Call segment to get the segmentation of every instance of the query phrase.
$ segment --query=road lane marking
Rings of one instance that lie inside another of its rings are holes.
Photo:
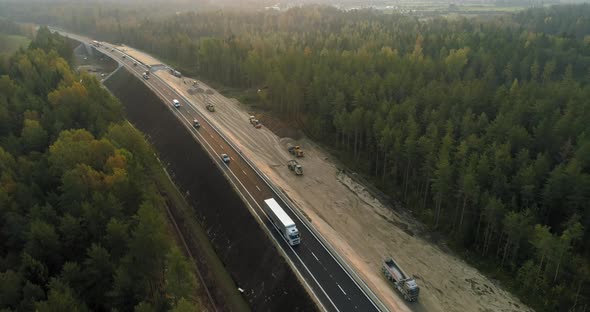
[[[247,174],[243,169],[242,172],[245,174],[243,175],[247,175]]]
[[[260,193],[261,191],[261,190],[256,184],[256,188],[257,188]]]
[[[312,252],[311,253],[315,259],[319,262],[319,260],[316,255]]]
[[[342,292],[344,295],[348,295],[346,293],[338,283],[336,283],[338,287]]]

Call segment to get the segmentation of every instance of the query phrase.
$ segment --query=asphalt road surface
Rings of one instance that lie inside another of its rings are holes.
[[[364,291],[334,257],[316,236],[299,217],[258,173],[238,150],[237,150],[199,113],[194,104],[189,102],[157,76],[150,73],[148,80],[143,76],[147,72],[166,69],[151,68],[132,58],[108,43],[102,43],[97,50],[119,62],[124,67],[146,83],[163,101],[176,116],[191,132],[193,136],[210,154],[223,169],[226,175],[244,200],[250,207],[252,212],[267,229],[269,233],[280,246],[285,253],[289,261],[296,269],[305,282],[307,287],[311,289],[321,304],[322,309],[329,311],[354,311],[367,312],[380,310]],[[291,247],[274,227],[262,209],[263,201],[271,197],[276,199],[296,224],[301,236],[301,245]],[[89,45],[93,40],[87,38],[68,33],[62,34]],[[221,154],[227,154],[231,159],[228,165],[221,160]],[[198,120],[201,125],[198,129],[193,126],[193,120]],[[174,107],[173,102],[176,98],[180,103],[180,108]],[[213,114],[219,112],[207,112]]]

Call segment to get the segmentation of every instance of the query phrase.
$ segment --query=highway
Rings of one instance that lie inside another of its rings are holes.
[[[147,80],[142,75],[147,71],[166,70],[161,67],[149,67],[107,43],[102,43],[100,47],[94,47],[100,52],[112,58],[140,79],[162,99],[164,105],[168,106],[170,110],[185,126],[216,162],[255,216],[266,228],[267,232],[281,248],[291,265],[296,268],[296,272],[320,302],[320,309],[328,311],[359,311],[364,312],[386,310],[372,299],[373,295],[366,288],[361,286],[336,258],[303,219],[288,205],[286,200],[263,174],[255,168],[229,140],[208,122],[206,114],[202,114],[197,108],[198,103],[191,103],[152,72]],[[289,245],[280,233],[275,229],[262,208],[263,200],[274,197],[295,222],[301,234],[301,244],[293,247]],[[93,40],[78,35],[62,32],[62,34],[85,44],[90,44]],[[231,160],[228,165],[221,160],[220,154],[228,154]],[[180,108],[176,108],[171,104],[175,98],[180,102]],[[201,125],[199,129],[193,127],[193,120],[198,120]],[[213,114],[218,112],[207,112]]]

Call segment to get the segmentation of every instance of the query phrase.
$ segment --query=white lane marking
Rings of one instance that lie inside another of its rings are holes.
[[[243,169],[242,172],[245,174],[243,175],[247,175],[247,174]]]
[[[257,188],[260,193],[261,191],[261,190],[256,184],[256,188]]]
[[[319,260],[316,255],[312,252],[311,253],[315,259],[319,262]]]
[[[223,147],[220,143],[219,145],[222,150],[223,148]]]
[[[348,295],[346,293],[338,283],[337,284],[338,288],[341,290],[344,295]]]

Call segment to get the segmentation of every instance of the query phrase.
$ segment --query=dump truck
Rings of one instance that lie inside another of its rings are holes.
[[[300,244],[300,234],[294,222],[277,202],[274,198],[270,198],[265,200],[263,205],[265,212],[269,217],[271,221],[286,240],[292,246]]]
[[[297,157],[303,157],[304,155],[303,151],[299,145],[296,145],[288,144],[287,147],[288,152],[291,154],[296,156]]]
[[[290,160],[287,164],[288,168],[292,171],[297,175],[303,175],[303,167],[295,160]]]
[[[261,124],[259,120],[254,117],[256,116],[251,116],[253,115],[249,116],[249,121],[254,127],[258,129],[261,128]]]
[[[215,105],[211,103],[211,102],[208,96],[205,96],[204,100],[205,102],[206,109],[211,112],[214,112],[215,110]]]
[[[420,289],[417,284],[414,278],[407,275],[395,261],[391,258],[384,260],[382,270],[386,278],[392,282],[394,286],[403,296],[405,300],[412,302],[418,300]]]

